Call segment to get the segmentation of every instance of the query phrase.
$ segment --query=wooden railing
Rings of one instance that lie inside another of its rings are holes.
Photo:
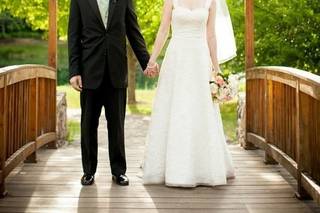
[[[298,185],[298,190],[297,195],[304,199],[309,195],[320,204],[320,189],[319,185],[320,181],[320,77],[311,73],[291,68],[281,67],[256,67],[247,70],[246,95],[246,143],[245,148],[250,149],[256,146],[265,150],[265,161],[268,163],[279,163],[283,166],[297,179]]]
[[[36,162],[36,150],[46,144],[54,142],[56,138],[56,74],[55,70],[49,67],[40,65],[23,65],[19,66],[11,66],[0,69],[0,191],[1,195],[5,195],[5,179],[12,170],[21,162],[25,160],[31,162]]]

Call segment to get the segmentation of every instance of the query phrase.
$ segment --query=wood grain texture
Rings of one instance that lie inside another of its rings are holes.
[[[254,144],[258,147],[262,149],[267,149],[267,145],[268,146],[264,137],[262,137],[253,133],[247,133],[246,139],[250,142]]]
[[[270,209],[274,212],[315,212],[320,210],[312,201],[300,201],[294,197],[296,181],[286,170],[279,165],[267,165],[263,163],[263,152],[259,150],[245,151],[237,145],[228,145],[232,154],[236,172],[236,178],[228,180],[228,185],[212,187],[182,188],[173,188],[160,185],[142,185],[142,172],[141,165],[143,161],[145,147],[144,143],[148,125],[142,123],[142,118],[137,118],[137,123],[130,123],[131,116],[128,115],[126,125],[126,150],[128,166],[127,174],[130,179],[130,185],[126,187],[117,186],[112,182],[109,165],[107,141],[106,122],[102,116],[100,121],[99,136],[99,159],[95,185],[87,187],[82,187],[79,181],[82,174],[80,142],[75,142],[58,150],[44,149],[38,150],[38,164],[21,164],[12,171],[7,179],[7,187],[10,195],[4,199],[0,200],[0,212],[110,212],[147,213],[158,212],[169,213],[173,212],[190,213],[199,212],[236,213],[247,212],[245,213],[269,212],[264,209]]]
[[[4,88],[5,84],[5,77],[4,76],[0,76],[0,89]]]
[[[303,187],[312,197],[317,203],[320,203],[320,186],[315,183],[315,182],[311,177],[304,173],[302,173],[301,178],[301,183]]]
[[[318,202],[320,194],[318,189],[320,181],[320,146],[320,81],[320,77],[304,71],[292,68],[269,66],[267,67],[255,67],[247,70],[247,109],[247,141],[265,150],[267,161],[274,159],[281,164],[297,179],[298,183],[297,190],[300,198],[308,198],[307,191]],[[264,107],[264,112],[261,107],[261,103]],[[305,177],[310,177],[307,182]]]
[[[56,0],[48,0],[49,16],[49,30],[48,34],[49,38],[48,43],[48,65],[56,70],[57,68],[57,41],[58,37],[57,26],[57,19],[58,5],[58,1]]]
[[[29,142],[29,143],[23,146],[12,154],[6,161],[5,164],[4,175],[5,177],[9,175],[9,174],[15,167],[19,165],[19,163],[26,159],[26,157],[33,153],[36,149],[35,142]]]
[[[319,152],[320,146],[320,138],[319,134],[320,123],[320,119],[319,115],[320,111],[320,101],[309,96],[302,92],[301,91],[299,95],[300,99],[300,104],[301,106],[299,111],[301,115],[299,119],[300,119],[300,141],[301,141],[299,149],[300,151],[300,170],[306,173],[313,180],[319,184],[320,178],[320,168],[319,164],[320,160]]]
[[[262,66],[258,67],[253,67],[249,68],[246,70],[248,78],[249,79],[253,78],[254,79],[263,78],[261,77],[263,76],[258,74],[265,71],[269,74],[268,78],[272,78],[273,81],[276,81],[280,83],[288,85],[295,88],[295,79],[299,79],[300,81],[300,91],[305,93],[310,96],[318,100],[320,100],[320,76],[311,73],[306,71],[288,67],[274,66]]]
[[[320,100],[320,89],[319,85],[313,82],[312,82],[305,80],[300,80],[300,91],[318,100],[319,102]]]
[[[55,71],[55,69],[54,68],[43,65],[35,64],[27,64],[23,65],[16,65],[8,66],[0,68],[0,76],[2,76],[13,72],[17,72],[21,70],[25,70],[38,69],[47,69],[51,71]]]
[[[0,79],[2,83],[0,90],[0,169],[1,173],[0,188],[0,194],[3,194],[4,188],[4,178],[19,164],[26,159],[30,162],[36,162],[36,153],[37,147],[35,142],[37,138],[43,140],[39,140],[39,147],[44,144],[48,143],[48,140],[54,138],[51,136],[55,133],[56,99],[56,72],[50,67],[39,65],[22,65],[18,66],[12,66],[0,68]],[[39,115],[40,110],[41,118]]]
[[[10,66],[2,68],[0,68],[0,88],[4,86],[4,76],[6,76],[6,85],[10,85],[18,83],[18,82],[36,78],[38,77],[52,79],[56,79],[56,71],[53,69],[49,67],[41,65],[21,65],[17,66]]]
[[[291,78],[293,77],[297,78],[314,83],[315,84],[318,86],[320,86],[320,76],[313,74],[313,73],[302,70],[297,69],[295,68],[279,66],[261,66],[257,67],[254,67],[250,68],[247,70],[248,72],[253,71],[265,70],[268,72],[272,72],[286,74]]]
[[[36,74],[37,72],[37,77],[40,78],[55,79],[56,79],[56,72],[54,70],[50,70],[41,68],[38,68]]]
[[[1,197],[5,196],[6,192],[5,187],[5,178],[4,173],[6,154],[6,142],[5,144],[6,138],[6,123],[7,104],[5,94],[6,94],[5,77],[5,76],[2,77],[3,81],[3,87],[0,87],[0,197]]]
[[[36,78],[37,74],[35,69],[28,69],[28,71],[27,71],[24,69],[20,69],[14,72],[11,72],[7,74],[7,80],[6,84],[9,86],[10,85],[17,84],[19,82],[27,80]]]
[[[248,69],[253,67],[254,65],[254,0],[245,0],[245,68]]]
[[[46,133],[38,137],[37,137],[36,141],[37,145],[37,148],[39,148],[51,142],[56,140],[56,132],[49,132],[47,133]]]

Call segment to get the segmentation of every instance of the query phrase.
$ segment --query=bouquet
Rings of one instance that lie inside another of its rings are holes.
[[[210,82],[210,87],[213,100],[217,103],[228,101],[232,99],[236,96],[237,92],[238,85],[236,76],[230,75],[232,76],[226,77],[222,76],[224,75],[219,74],[211,81]]]

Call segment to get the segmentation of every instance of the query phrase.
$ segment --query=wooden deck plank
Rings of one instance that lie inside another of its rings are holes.
[[[54,209],[46,208],[37,208],[29,207],[27,208],[6,208],[0,209],[0,212],[11,213],[11,212],[20,213],[24,212],[35,213],[43,213],[44,211],[47,213],[86,213],[90,212],[101,213],[115,213],[113,212],[120,213],[192,213],[196,212],[207,213],[211,213],[214,211],[211,209],[197,209],[196,211],[193,209],[120,209],[98,208],[52,208]],[[248,213],[248,212],[245,208],[241,209],[233,209],[229,208],[231,209],[216,209],[215,208],[214,213]]]
[[[79,180],[82,174],[80,148],[79,141],[57,150],[41,149],[38,154],[38,164],[21,164],[7,177],[7,188],[10,194],[7,198],[0,200],[0,212],[21,212],[46,213],[57,212],[61,213],[86,212],[101,212],[106,213],[110,212],[123,213],[187,213],[191,212],[240,213],[281,213],[320,212],[320,208],[312,201],[299,201],[294,196],[296,181],[280,165],[264,165],[263,160],[263,153],[259,150],[245,151],[237,145],[229,145],[236,168],[236,179],[229,180],[227,186],[207,187],[200,187],[192,189],[171,188],[159,185],[153,185],[143,186],[142,181],[142,165],[144,153],[144,144],[148,121],[136,116],[128,116],[126,124],[126,143],[128,167],[128,175],[130,179],[130,187],[121,187],[112,183],[107,155],[106,131],[100,131],[107,125],[102,119],[99,134],[100,142],[98,171],[96,175],[96,183],[89,187],[82,187]]]

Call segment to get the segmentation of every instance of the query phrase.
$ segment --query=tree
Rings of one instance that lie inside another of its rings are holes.
[[[277,1],[275,0],[270,0],[266,5],[266,1],[260,0],[256,0],[256,13],[257,19],[256,23],[257,27],[257,62],[261,65],[272,64],[295,67],[313,72],[319,74],[320,56],[320,37],[320,11],[319,2],[314,0]]]
[[[160,19],[161,14],[163,1],[161,0],[135,0],[136,7],[136,11],[138,18],[139,24],[142,30],[142,33],[150,50],[151,49],[157,33],[161,18]],[[137,61],[133,53],[131,48],[129,46],[128,51],[128,60],[129,80],[128,78],[129,83],[128,90],[128,104],[135,104],[136,102],[135,90],[136,80],[136,71]]]
[[[255,26],[256,38],[255,42],[256,50],[256,65],[278,65],[289,66],[310,71],[314,73],[320,74],[320,40],[319,36],[320,28],[320,12],[319,1],[317,0],[255,0]],[[1,0],[0,7],[0,12],[6,11],[10,12],[13,16],[24,19],[35,30],[42,30],[46,31],[48,27],[48,0]],[[139,21],[143,35],[145,38],[150,51],[160,23],[163,0],[134,0]],[[222,66],[224,70],[232,72],[243,72],[244,68],[244,0],[227,0],[232,18],[238,49],[238,57]],[[66,38],[69,7],[69,0],[59,0],[58,28],[60,38]],[[129,53],[130,72],[135,71],[132,60]]]
[[[1,0],[0,7],[0,13],[6,11],[10,12],[14,16],[25,20],[28,25],[32,27],[33,30],[42,30],[46,32],[48,31],[48,0]],[[61,38],[66,38],[69,9],[69,0],[59,0],[58,3],[59,12],[58,13],[58,33]]]
[[[132,49],[130,45],[129,44],[127,49],[128,61],[128,104],[136,104],[136,92],[135,94],[136,86],[136,70],[137,60]]]
[[[44,30],[46,33],[48,29],[48,0],[1,0],[2,2],[0,5],[0,12],[8,11],[14,16],[23,19],[31,26],[33,30]],[[143,35],[146,40],[149,51],[152,47],[152,44],[155,38],[160,21],[160,16],[162,5],[162,0],[154,0],[156,1],[148,0],[136,0],[136,10]],[[58,3],[58,32],[60,38],[66,38],[67,32],[68,19],[69,9],[70,0],[59,0]],[[137,60],[136,60],[131,48],[129,46],[128,51],[129,84],[128,103],[135,103],[135,77]]]
[[[275,0],[255,0],[255,42],[256,54],[255,61],[256,65],[279,65],[293,67],[310,71],[320,75],[320,40],[319,36],[320,28],[320,9],[318,0],[285,0],[281,1]],[[238,51],[238,57],[234,60],[225,64],[224,67],[234,72],[240,72],[244,70],[244,23],[243,0],[228,0],[231,15],[236,36]]]

